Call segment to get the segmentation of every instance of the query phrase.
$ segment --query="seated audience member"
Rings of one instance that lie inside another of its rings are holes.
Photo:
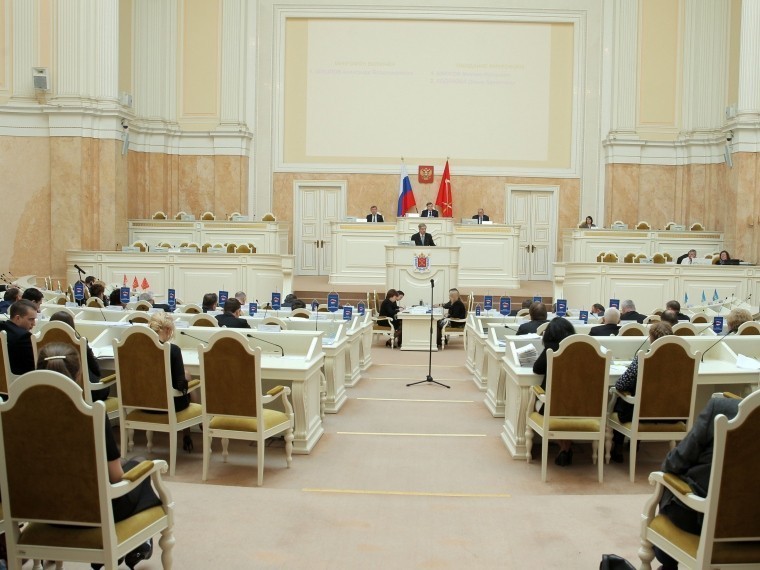
[[[90,293],[91,297],[97,298],[101,300],[105,306],[109,306],[109,300],[105,294],[105,285],[101,282],[95,282],[90,289]]]
[[[127,305],[121,302],[121,293],[119,288],[115,288],[117,289],[112,290],[108,298],[108,305],[114,307],[120,306],[124,309]]]
[[[96,278],[95,277],[90,275],[85,278],[84,282],[85,288],[86,286],[89,291],[91,289],[92,285],[96,282]]]
[[[247,303],[247,297],[246,293],[242,291],[237,291],[239,292],[236,292],[234,297],[240,302],[241,306],[245,306]]]
[[[518,308],[519,307],[512,308],[510,312],[510,316],[516,316],[519,311],[523,309],[529,309],[533,301],[529,298],[525,298],[521,303],[520,307]]]
[[[297,298],[295,299],[294,299],[291,305],[291,310],[301,309],[305,309],[306,307],[306,303],[301,299]]]
[[[643,315],[637,312],[634,302],[629,299],[623,301],[621,305],[620,311],[621,315],[620,320],[623,321],[635,321],[641,324],[646,319],[646,315]]]
[[[35,288],[26,288],[22,295],[22,299],[30,301],[36,308],[39,313],[40,307],[44,300],[44,296],[41,291]]]
[[[559,348],[561,341],[575,333],[574,327],[568,320],[561,317],[556,317],[549,324],[544,332],[542,339],[543,349],[533,366],[533,373],[539,375],[543,375],[541,387],[545,390],[547,381],[546,375],[548,370],[548,362],[547,351],[552,350],[556,352]],[[555,459],[555,464],[562,466],[569,466],[572,462],[572,454],[571,441],[567,440],[559,440],[560,452]]]
[[[731,260],[730,254],[725,250],[722,250],[719,255],[719,257],[716,264],[721,265],[729,265]]]
[[[432,202],[428,202],[426,205],[426,209],[421,212],[420,216],[423,217],[439,217],[439,211],[435,210],[434,206]]]
[[[403,310],[405,307],[399,304],[402,300],[404,298],[405,294],[402,290],[396,290],[397,295],[396,306],[397,310]]]
[[[675,300],[671,300],[666,303],[666,310],[671,310],[675,313],[678,320],[690,321],[690,317],[686,315],[681,312],[681,307],[679,302]]]
[[[86,347],[87,355],[87,360],[89,376],[90,383],[98,383],[101,378],[101,370],[98,361],[95,357],[88,342]],[[81,336],[76,332],[75,322],[71,314],[65,311],[60,311],[53,314],[50,318],[51,322],[56,321],[65,323],[75,331],[77,337]],[[99,390],[91,392],[93,401],[105,401],[109,394],[110,388],[104,388]]]
[[[695,419],[691,430],[666,457],[662,466],[662,471],[676,475],[686,481],[696,495],[706,498],[709,488],[713,455],[714,427],[715,418],[719,415],[724,415],[731,421],[737,414],[740,401],[732,398],[711,398],[707,405]],[[702,529],[703,514],[691,509],[678,500],[669,490],[665,489],[659,503],[659,514],[668,517],[675,526],[687,532],[698,536]],[[655,546],[654,549],[656,558],[662,565],[661,570],[677,570],[678,562]]]
[[[401,345],[401,321],[396,316],[399,310],[397,305],[398,295],[396,289],[389,289],[384,300],[382,301],[379,312],[379,317],[387,317],[390,319],[395,330],[396,345],[400,347]],[[386,346],[391,346],[391,340],[387,340]]]
[[[220,327],[235,328],[250,328],[249,324],[245,319],[240,318],[241,312],[241,303],[235,298],[228,298],[224,304],[224,313],[215,317],[218,322]]]
[[[442,330],[449,318],[454,319],[467,319],[467,310],[460,297],[458,289],[453,288],[449,290],[449,301],[441,306],[443,309],[448,311],[447,319],[442,319],[438,321],[437,343],[437,347],[441,349],[442,343]],[[451,328],[464,328],[465,323],[449,322],[448,325]]]
[[[170,366],[172,387],[183,394],[173,397],[175,410],[179,412],[189,407],[191,400],[197,398],[195,395],[197,391],[192,393],[192,399],[186,390],[191,377],[185,369],[181,349],[171,342],[175,332],[175,323],[172,315],[168,313],[154,313],[150,319],[149,326],[159,337],[161,343],[170,343]],[[193,451],[193,444],[189,429],[185,429],[183,440],[183,449],[188,452]],[[162,413],[147,411],[151,413]]]
[[[589,336],[617,336],[620,329],[619,323],[620,321],[620,313],[615,307],[609,307],[604,313],[602,324],[591,328],[589,332]]]
[[[621,392],[627,392],[635,396],[638,377],[638,358],[635,354],[633,360],[624,373],[620,376],[614,387]],[[615,401],[614,411],[618,413],[619,421],[623,423],[631,422],[633,415],[633,405],[626,402],[620,398]],[[659,322],[650,326],[649,331],[649,340],[650,344],[661,337],[668,336],[673,334],[670,324],[663,322]],[[623,434],[613,430],[613,445],[611,459],[616,462],[623,462],[622,450],[624,438]],[[668,381],[664,377],[662,381]]]
[[[204,313],[217,310],[218,298],[217,293],[208,293],[203,296],[202,305],[202,309]]]
[[[730,312],[726,319],[727,328],[728,330],[726,334],[736,333],[740,325],[744,323],[752,320],[752,316],[750,312],[745,309],[735,308],[730,311]]]
[[[9,287],[4,293],[3,299],[0,303],[0,314],[7,314],[9,309],[11,305],[17,301],[21,300],[21,291],[16,287]]]
[[[366,222],[373,222],[380,223],[384,222],[382,214],[379,214],[377,210],[377,206],[373,205],[370,210],[371,213],[366,216]]]
[[[671,325],[671,327],[679,323],[679,320],[676,312],[671,309],[664,311],[660,316],[661,318],[661,322],[665,322]]]
[[[593,304],[590,312],[593,315],[600,318],[604,317],[605,311],[605,307],[598,303],[594,303],[596,304]]]
[[[293,293],[288,293],[290,294],[286,295],[284,300],[281,304],[281,307],[286,308],[290,308],[292,304],[292,302],[298,297]]]
[[[593,219],[591,216],[587,216],[582,224],[580,224],[579,228],[587,229],[590,228],[595,228],[596,226],[594,223]]]
[[[412,235],[411,240],[418,246],[435,246],[432,235],[425,232],[427,228],[425,224],[418,224],[418,233]]]
[[[12,304],[9,311],[9,320],[0,323],[0,331],[4,330],[7,334],[8,355],[11,372],[15,375],[20,375],[35,369],[34,362],[34,356],[31,339],[31,332],[35,325],[38,314],[37,309],[33,303],[27,300],[19,300]]]
[[[172,312],[172,309],[169,305],[165,304],[156,303],[152,292],[146,291],[138,296],[138,301],[147,301],[154,308],[162,310],[165,312]]]
[[[532,302],[529,308],[529,313],[531,320],[520,325],[517,331],[517,335],[535,334],[540,326],[548,321],[547,318],[547,310],[544,303],[536,302]]]
[[[690,249],[687,253],[682,255],[678,257],[676,263],[679,264],[692,264],[697,255],[696,250]]]
[[[479,208],[477,214],[472,216],[472,219],[476,219],[478,222],[478,224],[482,224],[482,222],[486,221],[490,221],[490,219],[488,215],[484,214],[484,210],[483,208]]]
[[[54,371],[70,378],[76,382],[81,374],[81,368],[79,354],[72,346],[62,343],[51,343],[41,348],[37,363],[37,369]],[[112,500],[113,517],[115,522],[120,522],[140,512],[161,504],[150,483],[149,477],[144,482],[127,494]],[[105,436],[106,458],[108,465],[109,482],[113,484],[121,482],[125,473],[140,463],[142,459],[127,460],[122,463],[120,452],[107,417],[105,424]],[[148,559],[152,556],[153,544],[152,538],[129,552],[124,559],[128,567],[134,568],[139,561]],[[92,568],[99,568],[103,566],[94,564]]]

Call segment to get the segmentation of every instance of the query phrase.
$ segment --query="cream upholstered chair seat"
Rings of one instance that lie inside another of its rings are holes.
[[[222,330],[211,337],[207,347],[199,347],[203,418],[203,481],[207,479],[213,439],[217,437],[222,439],[223,460],[227,460],[229,438],[255,441],[257,445],[257,482],[259,486],[263,484],[265,446],[265,439],[284,433],[287,468],[291,467],[294,418],[293,410],[289,400],[290,388],[278,385],[265,394],[262,387],[261,370],[261,349],[257,347],[252,348],[245,342],[245,338],[233,331]],[[272,404],[278,399],[284,411],[263,407]]]
[[[442,337],[444,340],[440,348],[444,349],[450,337],[461,337],[463,340],[465,351],[467,346],[466,333],[466,328],[467,318],[463,319],[446,319],[446,320],[442,329]],[[452,323],[458,323],[463,326],[457,327],[451,326]]]
[[[210,315],[204,313],[200,313],[188,319],[189,326],[215,327],[218,328],[219,324],[218,320],[214,317]]]
[[[622,325],[619,331],[618,336],[648,336],[648,329],[645,325],[634,322],[629,322]]]
[[[691,317],[690,322],[693,323],[706,323],[710,322],[710,318],[707,314],[703,312],[698,312],[700,313],[696,313]]]
[[[652,546],[656,546],[677,560],[680,566],[700,569],[723,568],[760,568],[760,495],[756,487],[756,474],[760,466],[760,409],[760,392],[755,392],[740,402],[737,414],[730,422],[724,414],[714,418],[713,450],[708,493],[706,497],[698,496],[686,481],[671,473],[655,472],[650,474],[649,480],[656,488],[642,511],[640,559],[642,569],[650,569],[654,554]],[[665,489],[669,490],[686,507],[703,514],[703,521],[700,536],[680,530],[666,515],[657,514],[656,510]]]
[[[215,214],[209,211],[205,211],[201,216],[201,220],[208,221],[212,221],[216,219]]]
[[[606,456],[608,461],[614,430],[631,439],[629,478],[634,483],[638,441],[679,441],[685,437],[693,422],[700,352],[692,353],[688,343],[677,335],[669,335],[658,339],[653,342],[648,353],[638,351],[638,373],[635,396],[624,394],[613,388],[609,406],[610,414],[607,420]],[[632,422],[621,423],[618,414],[612,411],[617,397],[633,405]]]
[[[185,313],[194,314],[199,314],[203,312],[201,306],[196,304],[187,304],[182,307],[181,312]]]
[[[116,569],[118,560],[137,546],[161,532],[162,568],[172,568],[174,503],[160,476],[167,470],[165,461],[144,461],[125,473],[121,481],[112,484],[109,480],[104,429],[105,419],[104,406],[97,401],[92,407],[82,400],[80,387],[67,377],[53,371],[37,370],[20,377],[12,386],[8,403],[0,407],[1,429],[0,446],[1,468],[0,485],[3,498],[7,498],[3,516],[6,521],[9,568],[20,567],[21,558],[99,563]],[[113,522],[112,500],[133,491],[149,477],[161,503],[117,523]],[[44,422],[39,421],[39,407],[56,412],[47,416]],[[35,441],[34,453],[30,453],[28,441]]]
[[[698,331],[696,327],[692,323],[686,322],[680,322],[672,327],[673,334],[680,336],[697,336]]]
[[[385,316],[372,317],[373,325],[373,336],[379,336],[383,338],[389,337],[391,344],[391,348],[395,348],[395,328],[390,318]]]
[[[306,309],[300,308],[298,309],[292,310],[290,316],[292,318],[302,318],[309,319],[311,315],[310,311]]]
[[[760,323],[753,321],[748,321],[741,324],[737,330],[737,334],[742,335],[760,335]]]
[[[596,338],[585,335],[572,335],[562,340],[558,351],[547,350],[547,380],[545,393],[539,386],[534,386],[528,404],[528,410],[535,410],[536,398],[544,402],[543,415],[538,412],[528,414],[525,437],[529,464],[532,459],[532,445],[534,432],[541,437],[542,461],[541,479],[546,482],[549,439],[590,441],[592,445],[592,461],[598,465],[598,481],[603,482],[603,462],[598,452],[604,446],[610,364],[612,360],[612,352],[603,353]]]

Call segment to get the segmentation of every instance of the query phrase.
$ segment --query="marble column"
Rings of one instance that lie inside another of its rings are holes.
[[[737,120],[750,119],[756,122],[760,116],[760,33],[760,0],[743,0],[741,4],[741,24],[738,103],[737,108]]]
[[[39,0],[12,0],[13,74],[12,101],[34,101],[36,96],[33,81],[32,68],[39,65],[39,29],[38,22],[40,10],[39,5]]]
[[[614,74],[613,81],[612,116],[610,138],[636,138],[637,67],[638,63],[638,0],[614,0],[614,43],[613,66]]]
[[[246,11],[247,3],[242,0],[223,0],[222,7],[222,23],[221,76],[220,80],[221,98],[221,116],[220,127],[236,127],[245,123],[245,95],[244,91],[246,74],[245,69],[246,29],[247,16]]]

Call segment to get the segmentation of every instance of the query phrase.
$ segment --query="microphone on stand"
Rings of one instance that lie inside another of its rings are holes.
[[[252,335],[250,334],[246,334],[247,337],[250,338],[269,344],[278,348],[279,348],[282,354],[280,355],[284,357],[284,350],[282,346],[278,344],[269,341]]]
[[[726,337],[730,335],[730,334],[734,334],[736,331],[732,330],[721,336],[718,341],[717,341],[707,348],[702,355],[700,362],[703,362],[705,354],[711,349],[718,344],[724,341]]]
[[[75,269],[76,269],[81,273],[86,273],[81,267],[76,264],[74,264]]]
[[[180,331],[180,335],[182,335],[187,336],[204,344],[205,345],[207,345],[209,341],[200,338],[192,335],[184,331]]]

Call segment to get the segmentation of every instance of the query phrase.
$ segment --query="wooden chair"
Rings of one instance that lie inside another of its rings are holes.
[[[691,225],[690,228],[691,231],[704,231],[704,227],[702,223],[696,222]]]
[[[292,318],[301,318],[310,319],[311,315],[310,311],[306,309],[300,308],[298,309],[292,310],[290,316]]]
[[[636,226],[637,231],[638,230],[650,230],[651,226],[648,222],[644,221],[640,221]]]
[[[135,306],[135,310],[137,311],[141,311],[146,312],[150,311],[153,307],[150,302],[143,300],[142,301],[138,301]]]
[[[116,379],[115,373],[105,377],[97,383],[90,382],[90,374],[87,356],[87,340],[64,322],[56,321],[49,321],[39,331],[31,336],[34,359],[36,363],[40,350],[47,345],[53,343],[62,343],[70,346],[79,353],[81,374],[78,383],[82,391],[84,400],[89,405],[93,405],[92,392],[111,387]],[[115,419],[118,415],[118,401],[116,397],[109,396],[104,402],[108,419]]]
[[[188,319],[189,326],[214,327],[219,329],[219,324],[218,320],[214,317],[210,315],[204,313],[200,313]]]
[[[606,254],[606,252],[601,252],[597,255],[596,260],[598,262],[603,262]]]
[[[7,340],[7,333],[4,331],[0,331],[0,360],[3,360],[0,363],[0,395],[7,396],[10,384],[18,377],[12,373],[10,367]]]
[[[619,260],[618,255],[614,252],[608,252],[604,255],[603,262],[606,263],[617,263]]]
[[[673,334],[679,336],[697,336],[698,332],[697,328],[693,324],[689,322],[680,322],[672,327]]]
[[[652,262],[655,264],[665,264],[666,260],[665,256],[661,253],[655,253],[652,257]]]
[[[529,400],[526,433],[526,446],[528,453],[528,463],[532,461],[533,432],[542,437],[542,481],[546,481],[549,439],[592,441],[592,461],[598,465],[598,481],[603,482],[603,462],[598,451],[604,447],[610,365],[612,360],[612,352],[602,353],[598,341],[592,337],[584,335],[572,335],[563,340],[558,351],[547,350],[547,383],[545,392],[538,386],[534,386]],[[534,411],[536,398],[544,402],[543,415]]]
[[[100,308],[104,308],[104,305],[105,306],[101,298],[96,297],[91,297],[86,301],[85,306],[89,307]]]
[[[104,428],[106,411],[100,401],[91,406],[82,399],[80,387],[67,377],[53,371],[39,370],[23,375],[12,385],[8,403],[0,407],[0,488],[4,502],[3,513],[8,531],[6,537],[10,568],[21,568],[21,558],[98,563],[117,569],[117,561],[140,544],[161,532],[162,566],[171,569],[172,561],[174,503],[160,476],[166,469],[165,461],[145,461],[128,471],[117,484],[109,481]],[[114,523],[112,500],[133,491],[149,476],[162,503],[118,523]],[[40,409],[54,411],[40,421]]]
[[[537,334],[541,336],[543,335],[549,323],[547,322],[542,324],[537,328],[536,333]]]
[[[133,247],[139,248],[140,252],[145,252],[149,251],[149,248],[146,242],[142,241],[136,241],[132,244],[132,248]]]
[[[668,254],[667,252],[663,253],[664,258],[665,256],[666,262],[672,262],[673,260],[673,256],[669,253]]]
[[[152,215],[152,219],[157,220],[165,220],[167,219],[167,215],[165,212],[161,211],[157,211]]]
[[[700,313],[696,313],[691,317],[690,322],[693,323],[709,323],[710,319],[708,315],[707,314],[703,312],[698,312]]]
[[[207,243],[203,243],[201,247],[201,252],[206,253],[207,253],[209,249],[213,247],[213,244],[206,242]]]
[[[267,325],[278,325],[281,330],[288,330],[288,324],[282,319],[277,317],[269,316],[262,319],[262,324]]]
[[[468,319],[455,319],[451,318],[446,320],[441,332],[443,341],[440,349],[444,350],[450,337],[461,337],[463,340],[465,351],[467,343],[465,327]],[[461,323],[462,327],[454,327],[450,325],[453,323]]]
[[[692,353],[687,341],[673,334],[656,339],[646,354],[642,351],[638,351],[638,373],[635,396],[612,389],[607,423],[606,446],[606,457],[608,462],[614,430],[631,439],[629,479],[634,482],[638,441],[673,441],[671,447],[686,436],[693,423],[700,352]],[[620,421],[617,412],[612,411],[617,397],[634,406],[632,421],[624,423]]]
[[[234,243],[229,243],[225,245],[226,249],[226,252],[229,253],[235,253],[237,249],[237,245]]]
[[[395,328],[390,318],[385,316],[379,316],[377,317],[372,317],[373,325],[373,330],[372,332],[373,336],[390,337],[391,345],[392,350],[395,346]]]
[[[182,220],[185,215],[186,217],[187,213],[183,211],[181,211],[177,213],[174,218],[176,220]]]
[[[628,252],[624,257],[624,263],[633,263],[636,259],[636,254],[631,252]]]
[[[642,324],[632,322],[622,325],[619,331],[618,336],[648,336],[648,328]]]
[[[200,219],[204,221],[212,221],[216,219],[215,215],[211,212],[207,211],[202,214]]]
[[[760,335],[760,323],[753,321],[748,321],[743,323],[738,327],[737,332],[738,335]]]
[[[661,316],[652,314],[646,317],[643,322],[644,325],[652,324],[657,322],[661,322]]]
[[[704,498],[695,493],[688,483],[676,475],[660,472],[650,473],[649,482],[657,487],[642,511],[641,542],[639,553],[642,569],[650,569],[654,554],[652,546],[656,546],[677,560],[680,566],[699,569],[718,568],[760,568],[760,495],[757,491],[756,479],[760,464],[760,392],[754,392],[739,404],[738,414],[730,421],[723,415],[718,415],[714,421],[713,451],[708,494]],[[684,505],[704,515],[700,536],[679,530],[666,515],[656,515],[657,506],[666,488]]]
[[[263,484],[265,440],[284,433],[287,468],[291,467],[294,420],[293,410],[289,400],[290,388],[277,385],[264,395],[261,376],[261,349],[257,347],[251,348],[242,336],[232,331],[220,331],[211,337],[208,346],[199,348],[203,426],[203,481],[207,479],[213,437],[222,438],[222,460],[227,461],[229,439],[239,439],[257,442],[258,486]],[[285,412],[263,407],[280,399]]]
[[[522,317],[528,315],[529,315],[529,309],[525,308],[526,309],[520,309],[516,314],[517,317]]]
[[[179,412],[175,412],[173,398],[181,394],[172,388],[170,361],[170,343],[161,344],[158,335],[150,329],[143,327],[132,327],[125,332],[120,339],[113,339],[118,391],[121,444],[121,451],[123,456],[134,448],[133,430],[146,430],[148,453],[152,451],[152,431],[169,432],[169,475],[174,476],[175,469],[178,433],[185,429],[201,423],[201,405],[190,402],[189,407]],[[199,381],[192,380],[189,387],[190,391],[199,386]],[[145,410],[150,410],[158,413],[149,413]]]
[[[276,218],[273,213],[269,212],[268,212],[262,217],[262,221],[276,221]]]
[[[199,314],[203,312],[202,307],[196,304],[187,304],[182,307],[182,308],[181,312],[191,314]]]
[[[241,244],[236,247],[235,253],[243,253],[247,254],[252,253],[250,246],[247,244]]]

